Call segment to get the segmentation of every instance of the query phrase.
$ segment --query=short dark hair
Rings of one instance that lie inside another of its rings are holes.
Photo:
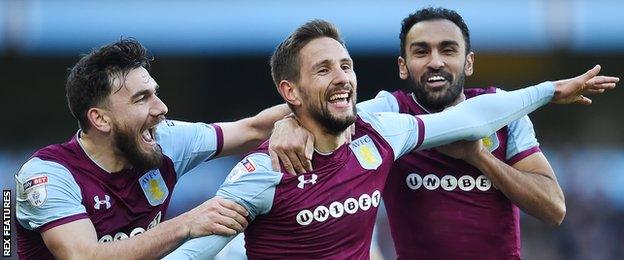
[[[452,10],[440,7],[436,8],[431,7],[427,7],[419,10],[403,19],[402,24],[400,35],[401,51],[401,56],[404,57],[406,56],[405,45],[406,37],[408,32],[416,23],[424,21],[435,20],[448,20],[452,22],[459,27],[461,31],[466,44],[466,54],[471,50],[470,37],[470,33],[468,27],[465,23],[462,17],[456,12]]]
[[[345,45],[337,28],[332,24],[323,20],[316,19],[306,23],[298,28],[283,41],[277,47],[270,59],[271,73],[274,82],[277,86],[281,80],[287,80],[298,81],[300,76],[300,65],[299,52],[306,44],[315,39],[323,37],[328,37],[340,42],[344,47]]]
[[[77,120],[82,131],[87,132],[90,126],[87,117],[87,112],[90,108],[103,105],[112,91],[113,83],[116,78],[121,78],[121,87],[114,92],[119,91],[123,85],[123,80],[129,71],[141,67],[148,69],[152,58],[148,56],[147,51],[136,39],[128,38],[101,47],[93,50],[88,54],[82,57],[70,70],[66,83],[66,96],[69,108],[72,114]]]

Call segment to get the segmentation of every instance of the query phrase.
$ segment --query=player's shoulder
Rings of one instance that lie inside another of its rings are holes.
[[[37,195],[42,196],[46,194],[46,187],[51,185],[67,192],[71,192],[80,190],[74,177],[66,167],[57,162],[42,159],[38,157],[32,157],[23,165],[15,176],[16,185],[17,191],[20,196],[28,198],[32,205],[36,207],[43,203],[45,200],[37,198]]]
[[[205,129],[214,130],[214,126],[205,123],[197,122],[189,122],[174,120],[167,119],[159,123],[156,128],[155,134],[156,134],[155,138],[158,143],[169,141],[169,139],[178,139],[181,137],[189,136],[195,134],[199,131]]]
[[[276,185],[282,177],[284,173],[273,170],[270,157],[267,153],[261,152],[253,152],[244,157],[236,164],[227,177],[224,184],[228,183],[233,184],[241,181],[250,182],[262,182],[266,185]],[[269,182],[265,181],[269,180]]]
[[[359,126],[366,125],[361,122],[370,124],[374,129],[381,128],[388,128],[388,130],[392,129],[393,123],[401,121],[410,120],[414,120],[414,116],[407,114],[398,113],[392,112],[371,112],[363,110],[358,110],[357,115],[359,120],[356,122],[356,127],[358,127],[358,122],[360,120]]]
[[[464,89],[464,96],[465,94],[466,98],[470,98],[478,96],[484,94],[488,94],[495,93],[499,90],[497,87],[493,86],[488,86],[490,87],[480,88],[468,88]]]
[[[58,162],[50,160],[45,160],[41,158],[37,157],[31,157],[27,162],[23,164],[16,176],[16,178],[21,179],[27,179],[37,175],[46,174],[56,175],[61,177],[68,178],[72,178],[70,171],[64,166]]]

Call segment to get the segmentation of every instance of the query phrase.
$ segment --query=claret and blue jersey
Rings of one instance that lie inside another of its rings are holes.
[[[422,122],[412,116],[392,113],[377,115],[363,112],[359,114],[356,124],[356,132],[351,143],[343,145],[330,154],[314,154],[313,163],[316,167],[312,172],[297,176],[273,171],[267,151],[268,142],[246,157],[236,165],[216,195],[234,200],[249,210],[252,221],[245,232],[247,254],[250,259],[269,257],[344,259],[357,259],[368,258],[374,222],[387,176],[393,161],[400,156],[414,149],[422,140],[424,131]],[[218,250],[206,250],[201,246],[216,243],[227,244],[228,238],[220,240],[212,236],[195,240],[206,240],[205,244],[192,241],[173,253],[170,258],[190,257],[203,259],[212,257]]]
[[[463,161],[446,156],[433,149],[427,149],[403,155],[393,166],[385,187],[384,201],[398,258],[403,259],[472,259],[483,258],[486,251],[488,259],[520,259],[520,242],[519,209],[476,168]],[[531,122],[527,115],[483,139],[484,144],[496,158],[511,165],[540,150]],[[418,103],[411,93],[404,91],[388,92],[382,91],[372,100],[360,104],[360,108],[373,112],[397,112],[415,115],[430,113]],[[464,93],[468,99],[483,94],[497,92],[496,88],[491,87],[484,89],[466,89]]]
[[[235,166],[216,195],[234,200],[246,208],[250,214],[251,223],[245,232],[247,253],[250,259],[281,258],[308,259],[312,258],[333,259],[355,259],[368,258],[375,217],[388,175],[395,160],[417,148],[425,149],[463,139],[476,139],[488,136],[496,130],[547,103],[554,93],[554,87],[551,82],[514,92],[486,95],[467,101],[444,113],[418,116],[394,113],[371,113],[359,108],[354,141],[341,146],[330,154],[315,153],[313,157],[314,171],[296,177],[272,170],[270,159],[266,152],[267,144],[245,158]],[[210,259],[234,237],[227,237],[214,235],[189,240],[164,259]]]
[[[37,151],[15,177],[18,193],[16,209],[18,223],[18,256],[27,259],[53,259],[52,255],[43,242],[40,233],[57,226],[88,217],[94,225],[99,242],[109,242],[140,234],[160,223],[166,212],[176,181],[184,174],[200,163],[215,156],[222,146],[223,138],[219,125],[212,125],[166,120],[157,127],[156,140],[161,147],[164,155],[163,163],[159,168],[146,171],[127,169],[114,173],[107,172],[90,159],[78,140],[79,132],[66,143],[49,146]]]

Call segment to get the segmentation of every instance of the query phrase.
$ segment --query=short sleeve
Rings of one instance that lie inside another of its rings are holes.
[[[283,173],[273,171],[271,165],[270,157],[263,153],[254,153],[242,159],[232,170],[220,188],[217,192],[216,196],[221,197],[235,201],[248,210],[251,220],[257,216],[268,213],[271,209],[275,193],[275,188],[280,183]]]
[[[282,173],[272,171],[270,159],[268,155],[260,153],[255,153],[246,157],[237,164],[232,170],[220,188],[217,192],[216,196],[232,200],[246,208],[249,213],[249,217],[252,221],[256,216],[269,212],[272,206],[276,185],[281,181]],[[210,235],[208,236],[192,239],[183,244],[163,259],[211,259],[232,240],[235,236],[228,236]]]
[[[178,178],[192,169],[201,163],[212,158],[218,154],[223,145],[223,135],[220,127],[216,124],[194,123],[170,120],[166,120],[159,124],[156,130],[156,141],[161,147],[164,154],[172,159]]]
[[[392,93],[382,90],[377,94],[375,98],[365,101],[358,103],[357,105],[357,109],[366,111],[370,113],[381,112],[392,112],[399,113],[399,106],[398,102],[396,98]]]
[[[424,124],[419,118],[408,114],[390,113],[369,113],[365,111],[357,111],[360,118],[371,125],[390,145],[394,152],[395,160],[401,156],[413,150],[422,143],[424,136]]]
[[[509,164],[514,164],[532,154],[540,151],[538,141],[537,141],[532,123],[528,116],[524,116],[508,125],[508,134],[506,158]]]
[[[15,176],[17,196],[16,201],[16,213],[18,221],[24,228],[31,230],[37,230],[41,232],[56,226],[87,217],[86,210],[83,204],[80,189],[70,172],[63,166],[55,162],[46,161],[36,157],[31,159],[23,165],[19,173]]]

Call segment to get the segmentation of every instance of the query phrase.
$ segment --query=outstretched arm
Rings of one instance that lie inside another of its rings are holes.
[[[94,225],[89,219],[82,219],[54,227],[41,233],[43,240],[56,259],[154,259],[162,257],[188,239],[201,236],[214,234],[233,235],[241,231],[248,223],[241,214],[246,214],[244,208],[230,201],[222,199],[213,199],[180,216],[159,224],[139,235],[104,243],[99,242]]]
[[[613,89],[620,78],[615,77],[597,76],[600,70],[600,66],[598,66],[575,78],[543,83],[536,86],[509,92],[482,95],[465,101],[456,106],[439,113],[419,116],[424,126],[424,139],[420,149],[433,147],[460,140],[477,140],[487,136],[504,126],[526,114],[549,102],[560,104],[578,103],[583,104],[591,104],[591,100],[584,95],[601,93],[608,89]]]
[[[244,153],[259,145],[270,136],[274,123],[291,113],[291,111],[286,104],[282,104],[264,110],[255,116],[243,119],[233,122],[218,123],[222,130],[223,134],[223,145],[222,152],[218,155],[221,156]]]

